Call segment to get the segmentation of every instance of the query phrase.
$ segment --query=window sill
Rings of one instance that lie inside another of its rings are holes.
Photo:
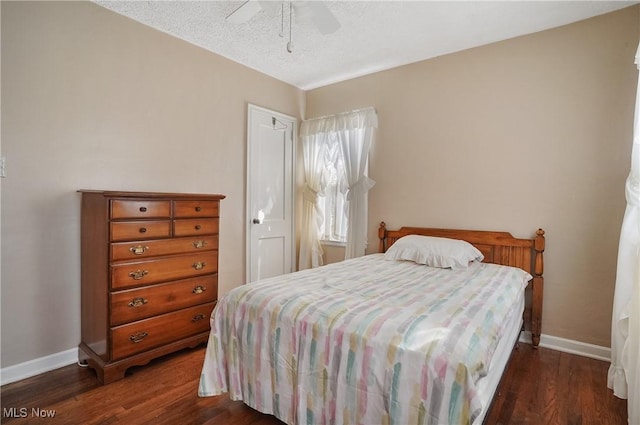
[[[346,247],[346,242],[333,241],[327,240],[320,240],[320,243],[325,246],[345,247]]]

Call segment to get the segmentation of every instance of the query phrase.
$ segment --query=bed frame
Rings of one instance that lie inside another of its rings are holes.
[[[484,254],[484,262],[518,267],[531,274],[534,278],[530,281],[531,297],[525,308],[524,317],[525,330],[530,330],[534,347],[539,346],[541,331],[541,322],[544,280],[543,275],[543,253],[545,246],[544,230],[538,229],[534,238],[530,239],[522,239],[514,238],[509,232],[501,232],[413,227],[403,227],[398,230],[388,230],[385,223],[381,222],[378,230],[379,244],[379,252],[384,253],[395,241],[404,236],[413,234],[420,235],[464,240],[472,244]]]

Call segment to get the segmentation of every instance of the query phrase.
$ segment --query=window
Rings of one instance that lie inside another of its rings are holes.
[[[333,133],[329,136],[329,142],[326,149],[324,159],[324,173],[326,184],[324,196],[318,195],[318,206],[321,213],[322,223],[319,227],[319,238],[323,243],[344,245],[347,241],[348,219],[348,202],[346,198],[346,194],[348,188],[344,174],[345,167],[342,155],[337,138],[337,134]],[[365,175],[368,175],[368,166],[365,170]]]
[[[367,177],[368,155],[373,139],[373,134],[378,125],[377,113],[374,108],[370,107],[330,116],[326,116],[302,121],[300,133],[302,146],[305,183],[303,191],[299,263],[300,270],[319,266],[323,264],[321,243],[342,245],[345,249],[345,259],[355,258],[365,254],[367,237],[367,193],[376,182]]]
[[[330,135],[330,142],[325,152],[324,163],[324,170],[326,182],[326,187],[323,196],[318,197],[318,205],[323,219],[319,229],[321,241],[328,242],[346,243],[347,233],[347,216],[346,189],[344,181],[344,166],[341,153],[336,138],[336,134]]]

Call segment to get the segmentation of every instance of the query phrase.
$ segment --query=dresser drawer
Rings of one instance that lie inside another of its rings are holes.
[[[141,352],[190,336],[210,330],[210,316],[215,303],[209,303],[142,320],[112,328],[110,332],[111,336],[111,360],[117,360]]]
[[[147,285],[172,280],[192,277],[215,273],[217,272],[217,267],[218,251],[204,251],[204,252],[151,259],[143,261],[115,264],[111,264],[111,288],[116,289]]]
[[[111,243],[111,261],[130,260],[174,254],[198,252],[208,250],[214,250],[218,249],[218,235],[206,235],[206,236],[147,241],[142,240],[136,241]]]
[[[170,221],[167,220],[163,221],[145,221],[123,222],[110,222],[110,237],[112,241],[134,240],[143,239],[168,238],[171,233],[171,228]]]
[[[182,280],[140,288],[115,292],[111,293],[111,325],[114,326],[177,310],[196,305],[211,302],[217,300],[217,274]]]
[[[167,218],[171,216],[171,205],[170,201],[154,200],[111,200],[111,208],[110,215],[111,219],[128,219],[151,218]]]
[[[174,220],[173,224],[174,226],[174,234],[176,237],[183,236],[189,236],[211,234],[218,233],[219,227],[218,218],[209,218],[207,219],[186,219]]]
[[[219,203],[215,201],[185,200],[181,200],[179,201],[174,201],[174,217],[180,218],[203,217],[219,217]]]

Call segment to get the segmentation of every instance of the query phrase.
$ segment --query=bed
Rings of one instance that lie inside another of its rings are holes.
[[[532,239],[519,239],[506,232],[497,232],[411,227],[389,230],[382,222],[379,228],[379,253],[244,285],[231,291],[219,301],[211,316],[211,331],[199,384],[198,396],[213,396],[228,392],[231,400],[240,400],[256,410],[273,415],[289,424],[482,424],[512,350],[522,330],[529,330],[534,347],[539,344],[542,306],[544,233],[540,228]],[[457,257],[453,263],[444,251],[453,249],[471,257]],[[420,258],[406,256],[415,254],[415,245],[420,247]]]

